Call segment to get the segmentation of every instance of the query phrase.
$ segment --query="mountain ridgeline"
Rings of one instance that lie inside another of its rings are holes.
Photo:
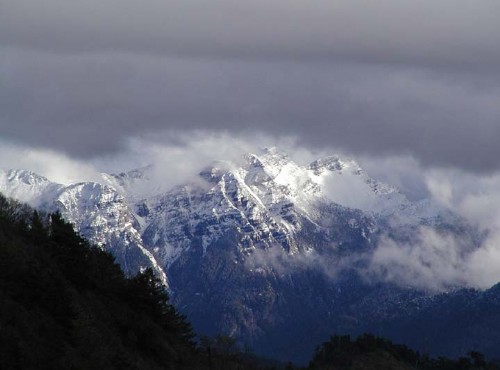
[[[400,268],[398,275],[388,274],[386,264],[373,267],[372,258],[381,240],[390,236],[395,245],[414,242],[422,228],[459,239],[467,249],[458,252],[465,254],[479,246],[483,236],[458,216],[426,199],[411,201],[396,188],[373,179],[355,162],[332,156],[301,166],[276,149],[265,149],[261,153],[244,155],[238,163],[218,162],[206,167],[193,181],[170,188],[163,188],[159,168],[151,166],[116,175],[102,174],[102,181],[63,185],[54,183],[32,172],[17,170],[0,172],[0,191],[44,211],[57,212],[90,242],[111,253],[129,278],[149,267],[167,288],[174,306],[188,317],[199,334],[214,335],[221,333],[265,356],[305,363],[311,358],[316,344],[327,340],[332,333],[358,335],[364,332],[374,332],[433,355],[461,356],[471,350],[480,351],[491,357],[500,355],[500,292],[497,286],[481,291],[454,284],[427,287]]]

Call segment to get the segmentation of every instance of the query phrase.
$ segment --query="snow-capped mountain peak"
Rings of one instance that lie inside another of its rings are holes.
[[[272,148],[256,153],[245,154],[239,162],[218,161],[199,173],[202,183],[192,183],[178,186],[160,195],[155,194],[138,202],[135,208],[137,217],[141,221],[144,240],[168,269],[179,257],[192,249],[194,240],[199,240],[205,254],[207,248],[233,229],[239,235],[237,243],[242,253],[249,253],[256,248],[268,248],[279,245],[290,253],[296,253],[298,249],[297,236],[307,224],[316,228],[329,227],[326,223],[321,208],[342,207],[360,210],[368,217],[396,217],[398,223],[418,224],[423,217],[433,217],[434,208],[431,213],[425,204],[413,204],[396,188],[370,178],[355,161],[343,159],[333,156],[317,160],[307,166],[301,166],[284,153]]]
[[[359,209],[366,212],[389,214],[393,210],[401,208],[411,202],[395,187],[379,182],[368,176],[355,160],[344,160],[337,156],[331,156],[319,159],[306,166],[302,166],[293,161],[288,155],[274,148],[265,148],[258,154],[248,154],[244,156],[243,164],[227,170],[220,167],[204,171],[203,178],[209,176],[212,182],[221,178],[224,171],[239,180],[241,188],[246,188],[259,199],[258,203],[263,204],[267,207],[285,201],[290,203],[307,214],[317,201],[332,202],[346,207]]]
[[[51,211],[58,210],[85,236],[95,243],[112,251],[127,271],[133,272],[145,266],[153,266],[167,282],[163,269],[168,270],[179,258],[195,248],[201,248],[203,254],[220,239],[233,233],[239,253],[246,255],[257,249],[281,248],[291,254],[298,253],[300,248],[309,248],[305,242],[299,240],[306,230],[327,234],[341,216],[331,213],[361,215],[367,220],[349,221],[351,225],[370,225],[361,233],[367,237],[378,218],[393,218],[400,224],[417,224],[436,215],[440,211],[425,202],[412,203],[396,188],[372,179],[355,161],[333,156],[322,158],[304,166],[297,163],[286,154],[275,148],[265,148],[259,152],[246,154],[238,162],[218,161],[199,173],[199,180],[165,189],[157,168],[152,165],[116,175],[102,174],[102,183],[80,183],[67,186],[52,183],[47,179],[28,171],[0,172],[0,190],[7,195]]]
[[[133,203],[139,200],[159,194],[167,190],[163,186],[157,175],[158,170],[155,165],[149,163],[149,165],[126,172],[122,172],[118,174],[110,174],[102,173],[101,176],[104,183],[112,187],[127,199],[128,202]]]
[[[40,187],[51,182],[46,178],[31,171],[27,170],[9,170],[8,172],[4,172],[7,177],[8,181],[12,182],[23,183],[30,186],[36,186]]]
[[[347,327],[363,316],[379,319],[394,314],[393,310],[418,311],[420,304],[425,304],[426,294],[382,284],[364,285],[356,273],[368,268],[370,254],[377,250],[381,236],[387,234],[406,241],[419,226],[447,228],[473,240],[475,234],[429,200],[413,202],[395,187],[373,179],[355,161],[334,156],[318,159],[307,165],[298,164],[290,157],[272,147],[235,160],[214,162],[199,173],[197,179],[166,189],[162,179],[166,175],[152,165],[116,175],[103,174],[101,183],[80,183],[64,186],[28,171],[0,171],[0,191],[50,211],[57,210],[83,235],[112,253],[127,273],[132,274],[151,266],[171,289],[173,301],[188,312],[194,323],[210,332],[234,333],[244,340],[253,340],[262,335],[282,330],[286,338],[290,338],[290,329],[299,330],[293,337],[300,338],[304,318],[321,317],[319,328],[327,323],[335,329],[348,318]]]
[[[4,171],[0,170],[0,191],[2,191],[4,195],[30,204],[35,207],[43,206],[48,198],[55,196],[63,187],[63,185],[51,182],[46,178],[31,171],[27,170],[17,170]]]

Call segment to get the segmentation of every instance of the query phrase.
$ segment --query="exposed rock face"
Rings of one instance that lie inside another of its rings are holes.
[[[396,188],[372,179],[353,161],[345,161],[337,157],[326,157],[303,167],[275,149],[266,149],[262,153],[246,155],[239,164],[219,162],[201,172],[197,181],[166,190],[154,179],[155,168],[151,166],[116,175],[103,174],[103,183],[83,183],[64,186],[27,171],[0,172],[0,191],[48,210],[59,210],[83,236],[112,252],[127,272],[131,274],[150,265],[169,287],[176,306],[186,313],[197,331],[212,334],[222,332],[236,337],[261,353],[300,361],[308,357],[316,345],[333,333],[356,333],[366,330],[381,331],[421,346],[416,338],[402,335],[391,325],[402,320],[417,321],[421,312],[430,312],[447,300],[438,293],[369,280],[360,272],[367,267],[367,259],[382,234],[390,233],[394,238],[409,239],[420,225],[446,229],[475,243],[475,234],[456,216],[425,200],[412,203]],[[423,327],[419,335],[427,333]]]

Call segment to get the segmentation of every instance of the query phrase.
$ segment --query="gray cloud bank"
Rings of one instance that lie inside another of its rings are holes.
[[[0,135],[4,140],[65,152],[76,158],[93,158],[123,150],[131,137],[148,137],[158,141],[176,140],[176,136],[200,130],[246,136],[258,133],[277,138],[284,136],[297,138],[308,148],[339,148],[351,153],[383,156],[395,154],[411,155],[424,164],[452,166],[478,171],[492,171],[500,168],[499,151],[496,138],[500,136],[500,50],[497,46],[500,4],[496,1],[341,1],[258,0],[254,1],[122,1],[2,0],[0,4]]]
[[[306,148],[339,148],[351,153],[375,155],[402,154],[412,155],[425,164],[454,166],[480,171],[488,171],[500,168],[500,150],[496,142],[500,134],[500,87],[484,76],[459,75],[455,72],[443,73],[428,70],[357,64],[307,64],[267,62],[223,61],[149,57],[114,54],[98,55],[62,55],[1,49],[2,85],[0,89],[0,127],[3,138],[31,145],[64,151],[75,157],[89,158],[120,151],[129,137],[148,137],[157,141],[176,139],[174,133],[183,134],[198,130],[210,132],[228,132],[234,135],[249,136],[259,133],[275,137],[296,137]]]
[[[34,1],[2,0],[0,18],[0,42],[5,45],[26,47],[63,52],[80,52],[116,50],[144,53],[221,57],[262,58],[274,57],[316,59],[344,58],[369,61],[410,62],[415,61],[442,64],[494,64],[500,62],[500,51],[497,46],[499,3],[494,0],[467,1],[461,0],[422,1],[400,0],[342,0],[338,1],[260,0],[247,1],[221,0],[146,0],[142,1],[122,0],[80,0],[69,2],[61,0]]]

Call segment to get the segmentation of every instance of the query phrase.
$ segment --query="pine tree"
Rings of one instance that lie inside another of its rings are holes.
[[[193,339],[195,335],[190,324],[187,320],[185,316],[179,313],[174,306],[169,303],[169,296],[160,279],[156,276],[151,268],[147,268],[131,280],[131,290],[136,307],[154,317],[161,326],[174,333],[181,338],[190,346],[194,345]]]

